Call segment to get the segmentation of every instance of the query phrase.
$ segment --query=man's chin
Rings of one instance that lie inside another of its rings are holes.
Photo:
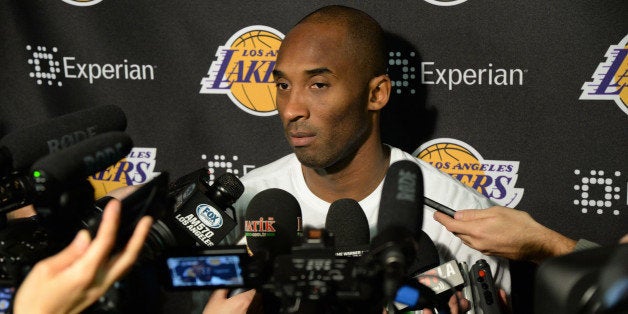
[[[329,165],[321,161],[320,158],[316,158],[316,152],[310,153],[304,148],[294,148],[295,155],[301,164],[306,167],[316,169],[322,169]]]

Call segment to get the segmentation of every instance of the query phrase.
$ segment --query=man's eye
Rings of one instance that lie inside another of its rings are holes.
[[[319,89],[324,88],[328,86],[328,84],[324,83],[316,83],[312,84],[313,87]]]
[[[278,82],[277,84],[276,82],[276,87],[279,89],[284,90],[288,88],[288,84],[286,83],[282,83]]]

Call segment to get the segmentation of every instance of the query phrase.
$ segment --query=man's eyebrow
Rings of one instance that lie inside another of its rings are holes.
[[[332,74],[333,72],[329,69],[325,67],[320,67],[322,68],[317,68],[304,71],[310,76],[312,76],[324,74]]]
[[[312,76],[324,74],[333,74],[333,73],[330,69],[325,67],[320,67],[322,68],[318,68],[307,70],[305,70],[305,72],[308,76]],[[273,69],[272,73],[275,78],[281,77],[285,77],[285,73],[279,70]]]
[[[275,70],[272,71],[272,73],[273,77],[277,78],[278,77],[283,77],[285,76],[283,72],[275,69]]]

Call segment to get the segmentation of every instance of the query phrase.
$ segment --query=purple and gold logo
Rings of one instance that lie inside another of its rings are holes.
[[[628,34],[616,45],[611,45],[605,54],[606,60],[599,64],[592,76],[593,81],[589,82],[585,82],[581,88],[583,92],[579,98],[581,100],[613,100],[624,113],[628,114],[628,84]]]
[[[156,164],[156,148],[150,148],[134,147],[126,157],[108,168],[87,178],[95,189],[95,197],[98,198],[105,196],[107,193],[120,187],[136,185],[146,183],[161,173],[154,171]]]
[[[515,187],[518,176],[519,161],[490,160],[484,159],[473,147],[459,140],[448,138],[438,138],[425,143],[415,151],[414,155],[472,188],[476,190],[500,205],[514,208],[522,198],[524,189]]]
[[[284,36],[281,32],[266,26],[256,25],[244,28],[233,35],[224,46],[219,46],[215,54],[216,58],[211,64],[206,77],[202,77],[200,94],[227,94],[234,104],[247,113],[260,116],[269,116],[277,113],[275,101],[276,91],[273,81],[272,72],[276,62],[277,53]]]

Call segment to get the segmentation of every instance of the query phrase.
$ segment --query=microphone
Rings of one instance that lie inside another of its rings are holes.
[[[325,228],[334,238],[335,256],[348,256],[361,257],[368,249],[370,238],[370,232],[368,222],[366,216],[363,211],[358,202],[352,199],[345,198],[337,200],[331,204],[326,217]]]
[[[272,188],[260,192],[252,198],[245,212],[245,224],[244,229],[248,247],[253,255],[261,253],[268,254],[271,259],[278,255],[290,253],[293,246],[299,243],[302,231],[302,217],[300,205],[294,196],[284,190],[276,188]]]
[[[125,132],[114,131],[97,135],[56,153],[48,155],[35,162],[31,168],[31,172],[35,180],[37,191],[41,192],[45,190],[47,185],[50,181],[59,182],[68,182],[72,180],[81,179],[103,170],[115,163],[129,154],[133,146],[132,140]]]
[[[421,170],[417,164],[408,160],[403,160],[392,163],[386,173],[383,185],[379,210],[377,227],[378,233],[392,227],[402,228],[411,232],[415,232],[421,229],[423,216],[423,180]]]
[[[372,252],[378,253],[384,270],[383,287],[384,295],[387,301],[393,301],[396,292],[408,271],[410,266],[416,259],[418,247],[414,237],[421,228],[422,224],[423,196],[423,182],[421,170],[417,164],[408,160],[401,160],[390,165],[384,180],[381,196],[377,228],[378,234],[372,241]]]
[[[244,193],[244,186],[236,176],[230,173],[225,173],[218,177],[213,185],[209,185],[209,171],[203,168],[186,175],[170,185],[170,193],[175,201],[174,214],[166,218],[167,223],[177,227],[172,230],[180,246],[193,246],[197,244],[201,246],[211,247],[223,240],[236,225],[235,211],[231,205]]]
[[[0,189],[0,214],[34,203],[39,206],[56,206],[68,199],[60,197],[64,192],[75,191],[76,197],[85,198],[89,197],[93,200],[93,190],[84,179],[88,176],[105,169],[127,155],[133,147],[132,141],[128,135],[122,132],[110,132],[97,135],[78,144],[58,152],[42,157],[33,164],[30,175],[22,175],[14,174],[5,179]],[[41,213],[45,215],[45,209],[41,208]],[[78,195],[84,192],[92,195]]]
[[[127,123],[125,114],[119,107],[112,105],[105,105],[79,111],[57,117],[32,126],[20,129],[9,134],[0,139],[0,177],[13,171],[19,171],[29,168],[37,159],[48,154],[56,152],[101,133],[112,131],[125,131]]]

